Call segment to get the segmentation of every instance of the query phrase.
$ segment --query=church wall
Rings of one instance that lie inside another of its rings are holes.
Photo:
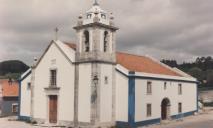
[[[49,109],[48,96],[44,88],[45,88],[49,87],[50,75],[50,70],[52,69],[56,69],[57,71],[57,85],[60,89],[58,94],[58,120],[61,121],[73,121],[74,109],[74,65],[72,65],[57,47],[54,43],[53,43],[48,50],[43,58],[38,65],[35,70],[35,77],[34,98],[34,107],[33,105],[34,111],[33,110],[34,117],[32,118],[39,119],[45,119],[48,123],[49,113],[48,114]]]
[[[116,121],[128,122],[128,77],[127,77],[119,72],[120,71],[116,71]]]
[[[113,67],[112,65],[102,64],[101,65],[101,78],[100,95],[101,95],[100,98],[100,109],[101,107],[100,114],[100,121],[103,122],[108,122],[112,121],[112,91],[113,93],[112,89],[113,81],[112,82]],[[107,77],[107,80],[105,80],[105,77]]]
[[[91,67],[92,67],[91,64],[87,63],[83,63],[85,64],[80,64],[79,67],[79,87],[78,104],[78,118],[79,122],[90,122],[90,113],[91,103],[90,105],[91,97]]]
[[[171,104],[170,109],[170,115],[178,115],[178,103],[181,102],[182,104],[182,113],[196,111],[197,107],[197,103],[196,99],[197,95],[196,88],[197,87],[195,83],[174,82],[167,81],[153,80],[140,79],[136,79],[135,86],[135,122],[143,121],[146,120],[157,119],[161,118],[161,103],[164,98],[168,98],[169,99]],[[151,81],[152,83],[152,94],[147,94],[146,89],[147,91],[147,81]],[[150,103],[152,107],[152,113],[150,117],[147,117],[147,111],[146,106],[149,102]],[[178,95],[178,84],[182,83],[182,95]],[[164,82],[167,82],[167,85],[165,91],[164,88]]]
[[[28,75],[25,79],[21,81],[21,89],[20,87],[21,92],[21,96],[20,99],[21,97],[20,106],[21,104],[20,109],[20,116],[30,117],[28,116],[30,116],[31,102],[31,91],[29,87],[28,89],[28,83],[31,82],[31,75],[32,74]]]

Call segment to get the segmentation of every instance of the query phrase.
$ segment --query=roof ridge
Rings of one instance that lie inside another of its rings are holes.
[[[120,51],[116,51],[116,53],[126,54],[129,55],[134,56],[143,57],[150,58],[148,56],[135,54],[124,52]]]

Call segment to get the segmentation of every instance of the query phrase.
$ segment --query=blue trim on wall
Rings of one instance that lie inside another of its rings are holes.
[[[32,119],[30,117],[26,116],[19,116],[19,118],[18,119],[22,121],[30,121]]]
[[[134,126],[135,118],[135,78],[133,77],[129,77],[129,83],[128,87],[129,85],[128,94],[128,122],[131,128],[132,127]],[[134,75],[134,72],[129,72],[129,74]]]
[[[124,122],[118,121],[116,122],[116,126],[119,128],[131,128],[129,127],[133,128],[137,128],[136,127],[149,125],[156,124],[160,123],[161,119],[162,118],[158,118],[154,119],[148,120],[136,122],[132,125],[131,126],[128,122]],[[181,114],[179,114],[171,116],[172,119],[178,119],[184,117],[190,116],[194,114],[196,111],[197,110],[189,112],[188,112]]]
[[[196,92],[197,98],[196,96],[197,104],[197,113],[199,109],[198,94],[198,82],[196,85]]]
[[[130,128],[130,126],[128,122],[116,121],[116,127],[119,128]]]
[[[144,126],[154,124],[159,124],[161,120],[160,118],[156,118],[156,119],[147,120],[145,121],[135,122],[135,126],[137,127],[140,126]]]

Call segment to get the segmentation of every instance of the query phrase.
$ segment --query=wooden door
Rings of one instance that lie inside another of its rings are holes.
[[[55,96],[49,96],[49,122],[52,123],[57,123],[57,96],[53,95]]]
[[[164,104],[163,103],[161,110],[161,116],[162,120],[165,120],[167,117],[167,106]]]

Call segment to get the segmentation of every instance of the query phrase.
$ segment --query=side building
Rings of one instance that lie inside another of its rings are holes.
[[[18,99],[19,93],[19,83],[16,81],[15,81],[8,79],[1,79],[0,82],[0,89],[1,87],[0,96],[0,115],[1,117],[17,115],[18,113],[18,101],[19,97]]]

